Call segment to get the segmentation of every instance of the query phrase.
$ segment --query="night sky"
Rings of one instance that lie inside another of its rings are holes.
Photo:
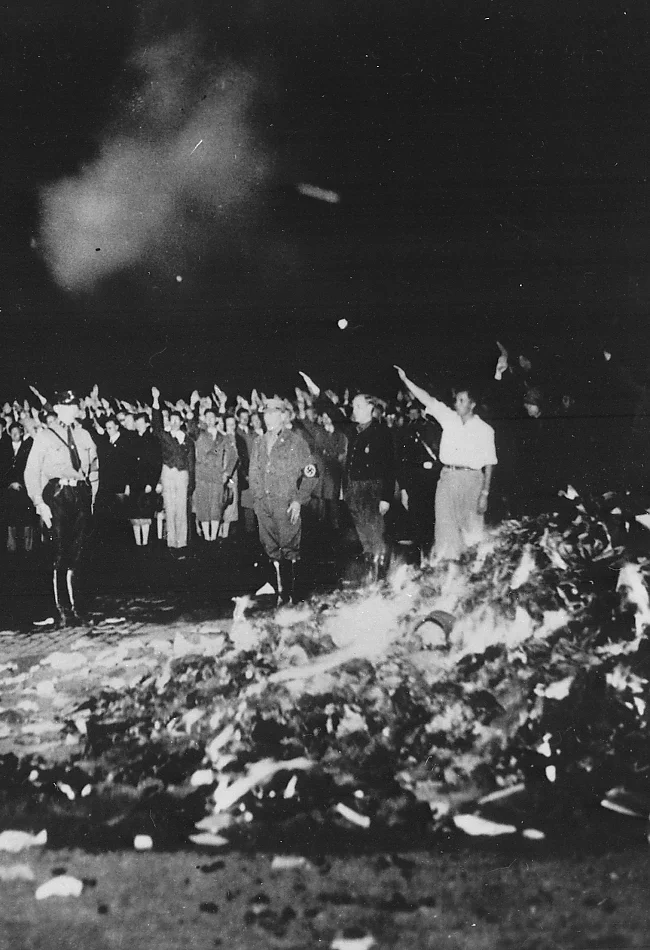
[[[649,7],[620,1],[419,2],[390,0],[240,0],[236,5],[192,0],[169,2],[11,0],[4,6],[0,55],[3,182],[0,225],[3,397],[26,394],[26,384],[91,386],[124,396],[141,394],[154,382],[174,395],[218,381],[230,392],[240,387],[293,388],[298,367],[334,386],[348,382],[388,392],[396,385],[390,364],[399,361],[430,383],[451,375],[489,372],[498,355],[495,339],[542,361],[560,359],[586,373],[605,344],[645,367],[650,363],[647,178],[650,104]],[[341,202],[329,204],[297,193],[301,182],[336,191]]]

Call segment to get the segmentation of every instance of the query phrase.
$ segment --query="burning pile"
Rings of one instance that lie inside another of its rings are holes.
[[[271,613],[246,613],[251,603],[239,602],[228,634],[186,644],[181,656],[167,658],[125,690],[106,690],[82,703],[65,722],[70,735],[82,735],[85,749],[64,767],[98,793],[127,787],[141,794],[159,791],[191,813],[197,843],[217,843],[248,830],[306,817],[320,827],[329,822],[380,829],[464,827],[469,811],[525,790],[546,810],[568,800],[615,802],[622,782],[636,801],[650,801],[647,702],[650,654],[644,632],[650,620],[646,558],[630,559],[632,501],[610,495],[589,502],[565,496],[558,512],[531,521],[505,523],[462,563],[419,570],[399,566],[383,586],[335,595]],[[42,789],[44,774],[31,765]]]

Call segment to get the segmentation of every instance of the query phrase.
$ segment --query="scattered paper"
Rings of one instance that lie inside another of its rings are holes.
[[[335,938],[331,945],[331,950],[369,950],[377,944],[375,940],[370,934],[362,936],[356,937],[339,936]]]
[[[272,861],[271,866],[271,870],[291,870],[301,868],[308,866],[308,862],[306,858],[302,856],[294,856],[289,855],[285,856],[275,856]]]
[[[453,821],[456,826],[467,834],[473,836],[495,836],[515,833],[517,829],[514,825],[497,823],[486,819],[476,815],[468,814],[455,815]]]
[[[269,582],[267,582],[256,591],[256,596],[267,595],[273,595],[277,592],[275,590]]]
[[[44,829],[36,835],[31,834],[27,832],[12,830],[7,830],[0,833],[0,850],[12,853],[17,853],[28,848],[36,846],[44,846],[47,842],[47,831]]]
[[[207,832],[200,833],[189,836],[189,840],[196,845],[212,847],[222,847],[228,845],[229,840],[220,835]]]
[[[35,893],[35,899],[40,900],[55,896],[66,897],[77,897],[81,895],[83,888],[83,882],[76,878],[66,875],[61,875],[52,878],[37,889]]]
[[[153,847],[153,839],[149,835],[139,834],[134,837],[133,846],[135,850],[142,851],[151,850]]]

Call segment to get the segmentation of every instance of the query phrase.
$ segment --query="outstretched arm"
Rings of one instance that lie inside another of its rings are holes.
[[[414,397],[415,396],[427,409],[433,409],[435,403],[440,402],[425,390],[417,385],[407,377],[403,369],[395,364],[395,368],[401,380]]]

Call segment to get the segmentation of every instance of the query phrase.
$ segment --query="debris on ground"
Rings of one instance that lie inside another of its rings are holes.
[[[101,810],[98,802],[114,802],[102,819],[105,827],[127,829],[114,840],[133,842],[135,829],[164,809],[166,834],[176,841],[222,847],[260,827],[300,820],[362,836],[368,829],[474,835],[519,834],[533,841],[550,835],[562,810],[601,805],[618,811],[650,799],[647,701],[650,661],[646,630],[650,622],[650,559],[630,553],[629,526],[635,523],[633,499],[612,494],[587,500],[567,493],[552,514],[504,523],[459,563],[396,567],[385,582],[355,591],[340,591],[296,606],[255,612],[252,598],[237,598],[233,621],[206,625],[177,624],[151,632],[141,623],[137,636],[106,648],[82,637],[83,654],[75,650],[25,671],[7,667],[5,703],[15,694],[15,709],[0,715],[0,725],[34,746],[0,756],[3,797],[29,792],[41,802],[50,798],[78,821]],[[540,812],[534,822],[522,806],[524,800]],[[18,711],[18,697],[33,705]],[[615,785],[626,793],[607,794]]]

